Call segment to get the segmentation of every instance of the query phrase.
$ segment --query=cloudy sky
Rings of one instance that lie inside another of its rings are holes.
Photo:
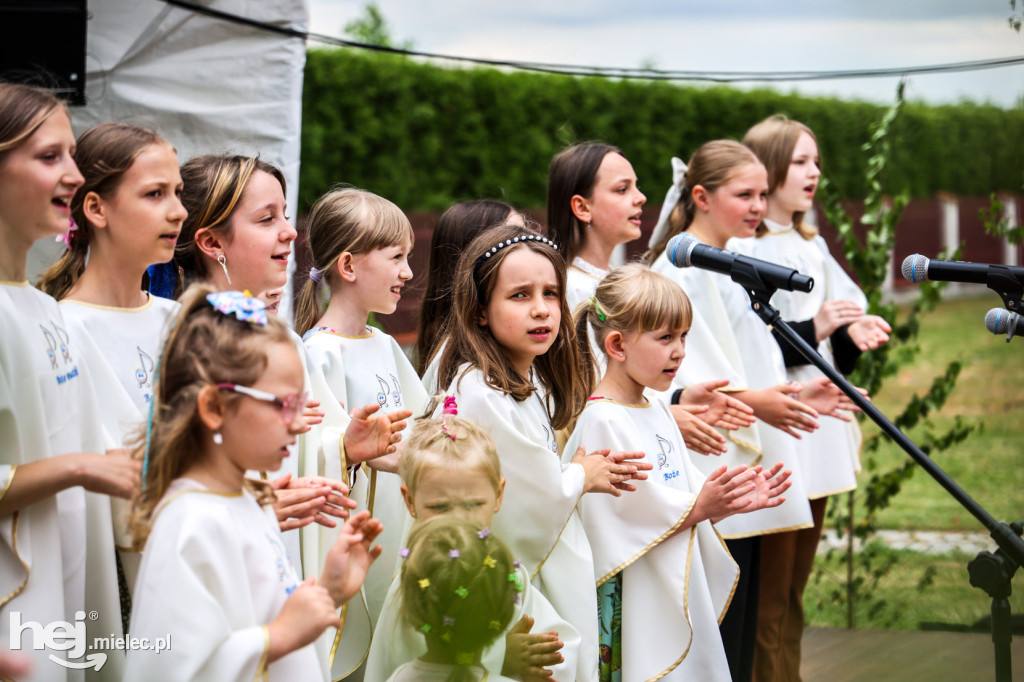
[[[1006,24],[1011,11],[1008,0],[630,0],[518,0],[509,3],[484,0],[377,0],[396,40],[412,40],[415,49],[453,55],[612,67],[653,66],[660,69],[739,71],[848,70],[914,66],[1024,56],[1024,33],[1016,33]],[[954,74],[915,75],[910,82],[909,97],[932,102],[953,102],[964,99],[1010,107],[1024,103],[1024,64],[1010,67]],[[895,95],[896,77],[775,84],[778,89],[886,102]],[[310,0],[311,31],[340,37],[344,24],[363,14],[364,0]]]

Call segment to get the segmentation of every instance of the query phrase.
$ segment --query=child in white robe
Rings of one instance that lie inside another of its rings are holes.
[[[20,85],[0,84],[0,249],[0,441],[0,643],[31,659],[35,680],[79,680],[121,675],[124,654],[116,650],[88,652],[104,658],[103,670],[82,671],[85,651],[54,650],[41,645],[32,630],[62,623],[84,624],[87,638],[122,633],[109,496],[130,497],[138,487],[139,466],[126,452],[106,453],[90,376],[77,338],[68,327],[55,300],[28,285],[26,274],[28,251],[35,240],[69,234],[70,200],[84,181],[72,158],[75,142],[66,106],[46,91]],[[21,622],[22,633],[12,639],[12,623]],[[77,670],[54,662],[51,657],[73,664]],[[96,620],[84,618],[89,611],[96,613]]]
[[[190,160],[180,169],[185,184],[182,199],[189,212],[178,239],[175,260],[186,283],[201,281],[219,290],[245,289],[255,293],[271,291],[286,284],[288,257],[297,234],[286,215],[284,176],[278,168],[255,157],[232,155],[205,155]],[[290,558],[300,566],[304,577],[317,576],[338,535],[337,518],[348,500],[348,464],[393,452],[410,410],[381,414],[378,404],[364,407],[359,403],[343,406],[333,399],[311,400],[304,414],[312,429],[300,435],[297,446],[278,471],[252,472],[252,476],[268,479],[278,492],[275,506]],[[327,635],[333,678],[342,677],[360,664],[369,648],[370,617],[360,596],[344,606],[342,638],[332,628]],[[306,369],[305,390],[318,397],[330,395],[322,373],[308,360],[300,336],[289,331]]]
[[[134,441],[154,393],[155,369],[168,319],[177,311],[178,303],[152,295],[142,289],[143,274],[150,265],[171,261],[176,238],[187,214],[180,200],[182,184],[176,153],[169,143],[155,132],[124,124],[106,123],[91,129],[78,138],[75,160],[86,181],[71,201],[72,218],[77,226],[61,259],[43,274],[38,287],[61,302],[62,314],[80,343],[81,352],[91,369],[105,431],[112,447],[127,447]],[[126,536],[127,508],[123,502],[114,504],[115,539],[130,594],[141,557],[127,549],[131,542]]]
[[[519,563],[515,561],[508,547],[486,528],[468,519],[449,515],[436,517],[416,524],[410,533],[408,549],[403,551],[398,600],[401,618],[409,627],[422,633],[426,651],[414,660],[401,666],[388,678],[389,682],[481,682],[485,680],[512,681],[509,677],[489,674],[481,663],[482,652],[512,623],[524,589]]]
[[[823,377],[803,385],[787,383],[781,351],[764,323],[757,317],[743,288],[727,276],[697,268],[680,268],[670,263],[664,251],[668,239],[684,230],[710,245],[722,248],[731,237],[750,236],[764,215],[767,178],[765,168],[750,150],[734,141],[716,140],[699,147],[684,172],[675,176],[677,204],[663,213],[670,229],[656,231],[659,237],[647,257],[654,260],[652,269],[669,277],[685,290],[694,307],[690,354],[673,382],[679,385],[701,378],[703,372],[715,367],[716,377],[729,376],[733,396],[750,405],[759,421],[753,429],[731,436],[732,443],[722,463],[755,465],[763,459],[782,462],[793,474],[786,504],[725,520],[718,528],[729,541],[730,551],[742,568],[739,595],[723,622],[723,636],[734,680],[747,680],[751,677],[758,626],[757,605],[785,598],[789,590],[782,581],[760,580],[761,537],[811,528],[812,520],[795,445],[799,430],[814,431],[818,413],[832,414],[843,400],[841,392]],[[699,459],[696,466],[706,473],[720,462]]]
[[[452,398],[448,398],[444,418],[435,420],[420,419],[413,427],[400,459],[399,472],[402,479],[402,492],[410,515],[419,523],[442,515],[469,519],[482,528],[489,528],[502,503],[505,484],[494,442],[489,435],[472,422],[456,417],[457,409]],[[481,664],[491,676],[542,678],[549,674],[556,679],[574,679],[580,642],[578,633],[556,613],[549,603],[530,583],[529,573],[520,565],[515,568],[525,588],[512,619],[497,639],[484,650]],[[367,679],[386,679],[400,666],[426,653],[424,636],[402,620],[400,612],[400,577],[396,575],[384,604],[377,626],[367,665]]]
[[[547,226],[553,240],[558,243],[568,264],[566,296],[570,311],[591,297],[599,282],[608,274],[616,249],[641,236],[642,209],[646,202],[631,164],[617,147],[597,142],[585,142],[573,145],[558,153],[551,161],[547,192]],[[671,402],[670,409],[688,447],[702,454],[720,454],[725,451],[726,440],[714,427],[732,430],[752,423],[748,406],[715,389],[728,383],[721,380],[692,385],[666,396]],[[594,355],[603,374],[604,356],[593,337],[592,331],[588,330]]]
[[[818,147],[812,131],[801,123],[776,115],[750,128],[743,140],[766,166],[769,182],[766,214],[754,237],[730,240],[728,248],[795,269],[813,278],[816,286],[808,293],[777,291],[771,302],[796,331],[806,331],[807,341],[829,363],[848,374],[860,353],[886,342],[892,327],[879,316],[865,315],[866,297],[831,255],[817,229],[803,221],[811,207],[820,176]],[[803,437],[797,444],[814,523],[814,527],[778,538],[796,546],[763,557],[763,566],[777,560],[783,563],[770,572],[778,576],[791,576],[790,597],[775,614],[761,612],[783,625],[770,629],[774,636],[758,648],[755,664],[758,681],[787,680],[799,678],[800,648],[804,621],[802,600],[822,531],[829,496],[854,489],[860,468],[859,455],[861,435],[858,423],[840,411],[834,419],[822,419],[818,430]],[[821,376],[821,372],[782,341],[789,379],[802,384]]]
[[[330,191],[315,203],[308,216],[308,238],[314,267],[297,300],[296,331],[302,335],[311,364],[322,374],[331,393],[319,397],[324,402],[333,401],[345,406],[377,403],[382,413],[405,411],[422,412],[427,396],[413,367],[395,340],[385,332],[367,325],[372,314],[388,315],[395,311],[403,287],[412,276],[407,260],[413,244],[412,224],[396,205],[374,194],[356,189]],[[377,570],[368,577],[365,590],[371,621],[375,623],[392,578],[407,517],[399,490],[396,454],[375,460],[357,471],[352,481],[352,495],[390,529],[381,540],[385,550]],[[326,311],[321,307],[322,292],[330,292]]]
[[[316,650],[327,627],[341,624],[336,609],[357,594],[367,571],[381,549],[370,547],[382,526],[365,511],[350,519],[342,529],[319,578],[302,581],[288,559],[276,516],[268,505],[274,494],[270,484],[245,477],[248,470],[276,470],[306,423],[301,414],[306,404],[302,361],[284,325],[266,313],[262,302],[238,292],[217,292],[200,284],[187,291],[160,359],[154,414],[143,450],[143,492],[133,501],[131,530],[136,549],[145,549],[136,587],[131,626],[133,636],[170,642],[166,651],[132,650],[127,657],[125,680],[328,680],[327,652]]]
[[[528,569],[533,583],[562,617],[580,633],[581,645],[575,679],[581,682],[597,679],[597,604],[591,584],[593,565],[590,547],[575,507],[581,495],[593,491],[617,494],[630,489],[629,479],[644,477],[651,464],[633,461],[643,453],[578,452],[563,467],[556,442],[556,430],[565,428],[584,406],[586,390],[583,369],[565,301],[565,265],[553,243],[528,229],[505,225],[480,234],[463,252],[457,271],[452,319],[439,367],[438,384],[457,400],[460,414],[489,431],[497,446],[503,474],[508,480],[502,511],[495,515],[493,527]],[[435,417],[440,415],[443,406],[437,404]]]
[[[733,514],[779,505],[789,484],[780,462],[764,475],[759,467],[719,467],[706,478],[694,466],[664,402],[646,399],[644,389],[667,390],[685,354],[685,341],[691,319],[691,308],[685,294],[674,282],[635,263],[612,271],[576,313],[577,339],[588,327],[593,329],[607,361],[607,370],[595,388],[566,447],[638,449],[657,455],[657,464],[648,481],[638,482],[636,492],[622,497],[588,496],[580,501],[580,514],[593,550],[601,620],[601,680],[730,680],[729,666],[717,627],[729,604],[738,579],[738,568],[711,524]],[[590,344],[580,343],[581,351],[589,357]]]

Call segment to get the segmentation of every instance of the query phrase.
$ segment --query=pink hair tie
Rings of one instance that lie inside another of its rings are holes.
[[[443,414],[458,415],[456,400],[453,396],[447,396],[444,400],[443,410]]]
[[[71,249],[72,234],[80,229],[79,228],[72,217],[69,222],[69,229],[62,235],[58,235],[55,239],[56,242],[63,242],[67,249]]]

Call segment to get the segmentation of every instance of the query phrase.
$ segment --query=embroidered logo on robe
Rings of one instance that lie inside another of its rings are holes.
[[[69,341],[69,337],[66,331],[61,327],[54,323],[53,322],[53,327],[59,341],[60,348],[65,364],[70,364],[72,360],[70,354],[68,346]]]
[[[387,407],[389,403],[387,399],[390,388],[386,381],[378,375],[374,374],[379,384],[380,390],[377,394],[377,400],[380,407]]]
[[[153,360],[141,347],[137,346],[137,350],[139,361],[135,369],[135,378],[139,386],[139,390],[143,392],[145,402],[148,403],[152,400],[152,393],[146,389],[152,389],[152,375],[155,365]]]
[[[393,390],[391,396],[396,407],[401,407],[403,403],[402,400],[402,389],[399,380],[393,374],[389,374],[393,386]]]
[[[51,369],[57,369],[58,367],[56,351],[57,349],[57,344],[56,339],[52,333],[44,326],[40,325],[44,338],[46,342],[47,352],[51,365]]]
[[[550,428],[546,424],[542,426],[544,430],[546,440],[550,439],[550,447],[553,453],[557,455],[558,453],[557,441],[555,435],[554,430]]]
[[[58,385],[64,384],[69,380],[77,377],[79,373],[76,364],[69,369],[65,366],[73,362],[69,348],[69,336],[63,328],[51,321],[52,330],[46,326],[40,325],[50,365],[50,369],[55,370],[55,377]],[[64,361],[63,369],[58,361],[58,349]]]
[[[659,452],[657,457],[658,461],[658,470],[666,469],[671,467],[668,457],[674,450],[672,443],[659,435],[655,433],[659,448]],[[678,477],[681,472],[677,469],[673,469],[662,473],[663,479],[668,480]]]
[[[287,595],[291,595],[299,585],[294,579],[290,570],[291,566],[285,549],[280,541],[269,533],[264,535],[275,554],[275,566],[277,571],[279,582],[282,584]]]

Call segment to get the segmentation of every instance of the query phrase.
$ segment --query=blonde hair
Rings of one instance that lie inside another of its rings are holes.
[[[205,285],[194,285],[187,290],[181,300],[182,306],[174,320],[159,361],[148,449],[148,465],[140,492],[132,502],[129,527],[134,549],[141,550],[149,534],[157,506],[171,483],[196,462],[202,450],[206,433],[198,411],[198,395],[205,387],[222,383],[250,385],[258,381],[268,366],[270,344],[291,343],[289,332],[283,323],[270,315],[264,327],[215,310],[205,297],[215,289]],[[256,496],[261,505],[274,501],[273,491],[266,482],[246,479],[245,484]],[[224,393],[221,398],[229,411],[241,396],[234,393]],[[142,458],[147,447],[140,437],[135,456]]]
[[[408,538],[408,554],[401,567],[400,608],[402,617],[409,626],[424,634],[429,652],[457,665],[448,680],[455,682],[473,679],[469,667],[477,658],[481,650],[503,635],[514,616],[518,593],[525,587],[509,549],[503,542],[471,521],[448,516],[439,516],[415,525]]]
[[[424,472],[431,469],[458,470],[473,469],[486,475],[496,494],[501,493],[501,468],[496,446],[490,435],[475,422],[455,416],[447,415],[439,419],[417,419],[411,429],[409,438],[403,449],[398,466],[398,475],[414,497]]]
[[[645,254],[646,262],[653,263],[665,249],[669,239],[685,231],[693,221],[696,214],[696,207],[692,194],[692,188],[702,186],[708,193],[712,193],[730,181],[742,167],[752,164],[762,165],[760,161],[753,151],[741,144],[732,140],[716,140],[704,144],[696,151],[687,166],[685,185],[680,198],[670,215],[668,232]]]
[[[58,300],[64,298],[84,272],[94,227],[87,220],[84,210],[85,197],[92,191],[107,200],[116,193],[125,175],[142,151],[148,147],[161,144],[171,147],[168,141],[154,131],[119,123],[104,123],[88,130],[78,138],[74,159],[85,181],[71,199],[71,214],[78,229],[70,233],[68,247],[59,260],[44,272],[36,286],[41,290]]]
[[[586,329],[591,328],[599,346],[605,353],[604,342],[609,332],[618,331],[624,335],[653,331],[666,327],[673,330],[686,330],[691,325],[693,316],[691,303],[683,289],[670,279],[638,263],[631,263],[611,271],[599,284],[592,298],[579,304],[575,312],[576,337],[581,353],[589,367],[590,391],[596,384],[596,366]]]
[[[743,139],[743,143],[755,153],[767,169],[769,185],[768,191],[770,202],[772,192],[785,183],[793,158],[794,150],[801,135],[806,133],[817,143],[814,133],[806,125],[777,113],[749,129]],[[803,219],[805,214],[802,210],[793,213],[793,227],[805,240],[810,240],[819,233],[816,227],[804,224]],[[767,229],[763,222],[757,227],[756,236],[760,237],[767,233]]]
[[[565,428],[582,410],[587,396],[585,384],[580,380],[584,366],[576,346],[570,311],[565,297],[566,281],[566,264],[556,248],[540,241],[522,240],[500,249],[484,260],[483,255],[500,243],[527,235],[540,236],[533,230],[516,226],[499,226],[481,233],[463,250],[453,284],[453,307],[444,342],[445,346],[438,369],[438,386],[446,390],[455,379],[460,367],[466,363],[481,370],[489,387],[512,396],[518,401],[526,400],[537,388],[529,377],[523,377],[517,372],[488,328],[480,326],[479,319],[492,294],[501,264],[512,253],[526,248],[542,255],[550,261],[556,274],[561,317],[556,339],[547,352],[535,359],[533,366],[542,384],[550,393],[554,409],[550,417],[554,429]]]
[[[61,110],[67,113],[66,105],[50,93],[42,89],[26,85],[0,82],[0,166],[4,163],[7,155],[26,141],[44,124],[55,111]]]
[[[316,201],[308,216],[307,233],[314,268],[322,273],[323,280],[330,284],[337,275],[335,266],[342,255],[347,252],[356,255],[399,244],[408,239],[411,244],[415,239],[409,219],[396,205],[384,198],[370,192],[353,188],[332,190]],[[296,332],[301,335],[310,329],[323,313],[319,291],[319,283],[311,278],[306,281],[298,297],[295,318]]]
[[[188,214],[182,226],[175,248],[174,261],[180,271],[175,293],[176,299],[185,287],[203,281],[209,276],[202,253],[195,241],[196,232],[205,228],[226,237],[230,235],[230,221],[243,197],[249,181],[256,171],[266,172],[278,181],[285,196],[287,192],[284,175],[279,169],[255,156],[229,155],[205,155],[191,159],[181,167],[183,190],[181,200]]]

